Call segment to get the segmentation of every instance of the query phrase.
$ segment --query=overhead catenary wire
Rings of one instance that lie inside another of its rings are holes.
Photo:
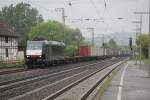
[[[56,15],[56,13],[52,12],[55,10],[52,10],[40,5],[40,4],[37,3],[35,4],[36,3],[30,0],[24,0],[25,2],[31,5],[37,6],[48,12],[50,12]],[[57,14],[57,16],[58,16],[58,15]]]
[[[37,3],[35,4],[36,3],[30,0],[24,0],[25,2],[32,5],[37,6],[41,8],[45,11],[47,12],[51,12],[53,14],[58,17],[60,17],[60,14],[56,14],[55,11],[56,13],[56,8],[52,10],[40,5],[40,4]],[[66,18],[65,18],[67,22],[71,22]],[[60,20],[59,19],[59,21],[60,21]]]
[[[28,2],[32,5],[37,6],[43,9],[44,11],[49,12],[50,12],[56,16],[59,16],[60,18],[60,15],[55,13],[55,10],[52,10],[46,7],[47,6],[42,6],[41,4],[33,2],[34,1],[28,0],[23,0],[27,2]],[[96,13],[99,18],[102,18],[100,12],[100,11],[97,7],[93,0],[89,0],[92,5],[95,9]],[[87,21],[97,22],[101,22],[101,20],[96,20],[96,18],[90,18],[92,19],[88,18],[83,18],[79,21],[83,20],[82,21],[84,20]],[[74,23],[70,21],[69,18],[70,17],[66,18],[67,24],[68,22],[73,24]],[[108,3],[104,0],[105,1],[104,5],[105,3],[105,11],[107,8],[106,3]],[[108,26],[107,26],[105,30],[107,31],[108,29],[107,30]],[[75,26],[77,27],[76,24]],[[70,2],[72,2],[71,0]],[[71,5],[71,7],[72,7],[72,6]],[[88,21],[88,19],[89,19],[89,20]],[[59,19],[59,21],[60,21],[60,20]],[[103,22],[104,22],[104,21],[103,20]]]
[[[96,14],[97,14],[98,18],[77,18],[77,19],[72,19],[72,22],[75,23],[75,22],[92,21],[92,22],[104,22],[104,20],[102,18],[100,12],[94,2],[93,2],[93,0],[89,0],[89,1],[95,9],[96,11]],[[99,18],[99,19],[98,19]]]
[[[96,11],[97,16],[100,18],[101,18],[100,12],[99,11],[97,7],[93,1],[94,0],[89,0],[89,1],[95,9]]]
[[[111,15],[108,9],[108,2],[111,2],[108,0],[104,0],[104,9],[103,13],[102,18],[104,18],[104,22],[106,25],[105,32],[107,32],[110,27],[110,26],[106,21],[106,13],[110,18],[108,19],[111,19]]]

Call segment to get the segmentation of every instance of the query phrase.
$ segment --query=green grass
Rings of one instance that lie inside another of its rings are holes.
[[[148,59],[142,59],[144,63],[144,64],[148,64]]]
[[[121,68],[114,70],[112,73],[112,75],[104,79],[103,84],[102,82],[101,87],[100,85],[98,89],[99,93],[99,94],[97,98],[100,100],[100,98],[104,93],[109,86],[110,84],[110,82],[113,77],[120,69]]]
[[[99,90],[99,97],[97,98],[101,99],[100,98],[108,87],[109,87],[110,79],[111,78],[106,78],[103,82],[101,86],[100,86],[98,90]]]
[[[0,62],[0,69],[9,68],[16,68],[20,67],[25,63],[22,61],[17,62],[19,63],[4,63]]]
[[[144,64],[148,64],[148,58],[147,58],[143,55],[142,54],[141,58],[144,63]],[[137,56],[137,58],[134,57],[132,60],[137,60],[135,59],[140,60],[140,56]]]

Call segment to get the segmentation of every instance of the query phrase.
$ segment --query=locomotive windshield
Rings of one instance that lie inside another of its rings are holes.
[[[27,45],[27,50],[41,50],[42,48],[43,43],[41,42],[28,42]]]

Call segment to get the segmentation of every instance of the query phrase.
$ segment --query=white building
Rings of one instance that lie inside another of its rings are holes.
[[[17,35],[14,29],[9,27],[7,24],[0,22],[0,61],[13,61],[18,59],[18,33]]]

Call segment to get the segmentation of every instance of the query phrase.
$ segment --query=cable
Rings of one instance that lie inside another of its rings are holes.
[[[105,8],[103,12],[103,15],[102,15],[104,19],[104,21],[106,25],[106,31],[105,29],[106,33],[110,25],[105,21],[106,14],[110,17],[109,20],[111,17],[111,15],[108,9],[107,2],[108,0],[104,0]],[[109,1],[109,2],[110,2],[111,1]]]
[[[93,1],[91,0],[89,0],[95,9],[98,16],[99,17],[101,18],[101,16],[97,7]]]
[[[34,4],[36,3],[28,0],[23,0],[30,4],[36,6],[37,6],[48,12],[50,12],[57,16],[60,16],[58,15],[52,11],[54,11],[55,10],[51,10],[38,4],[39,3]]]

